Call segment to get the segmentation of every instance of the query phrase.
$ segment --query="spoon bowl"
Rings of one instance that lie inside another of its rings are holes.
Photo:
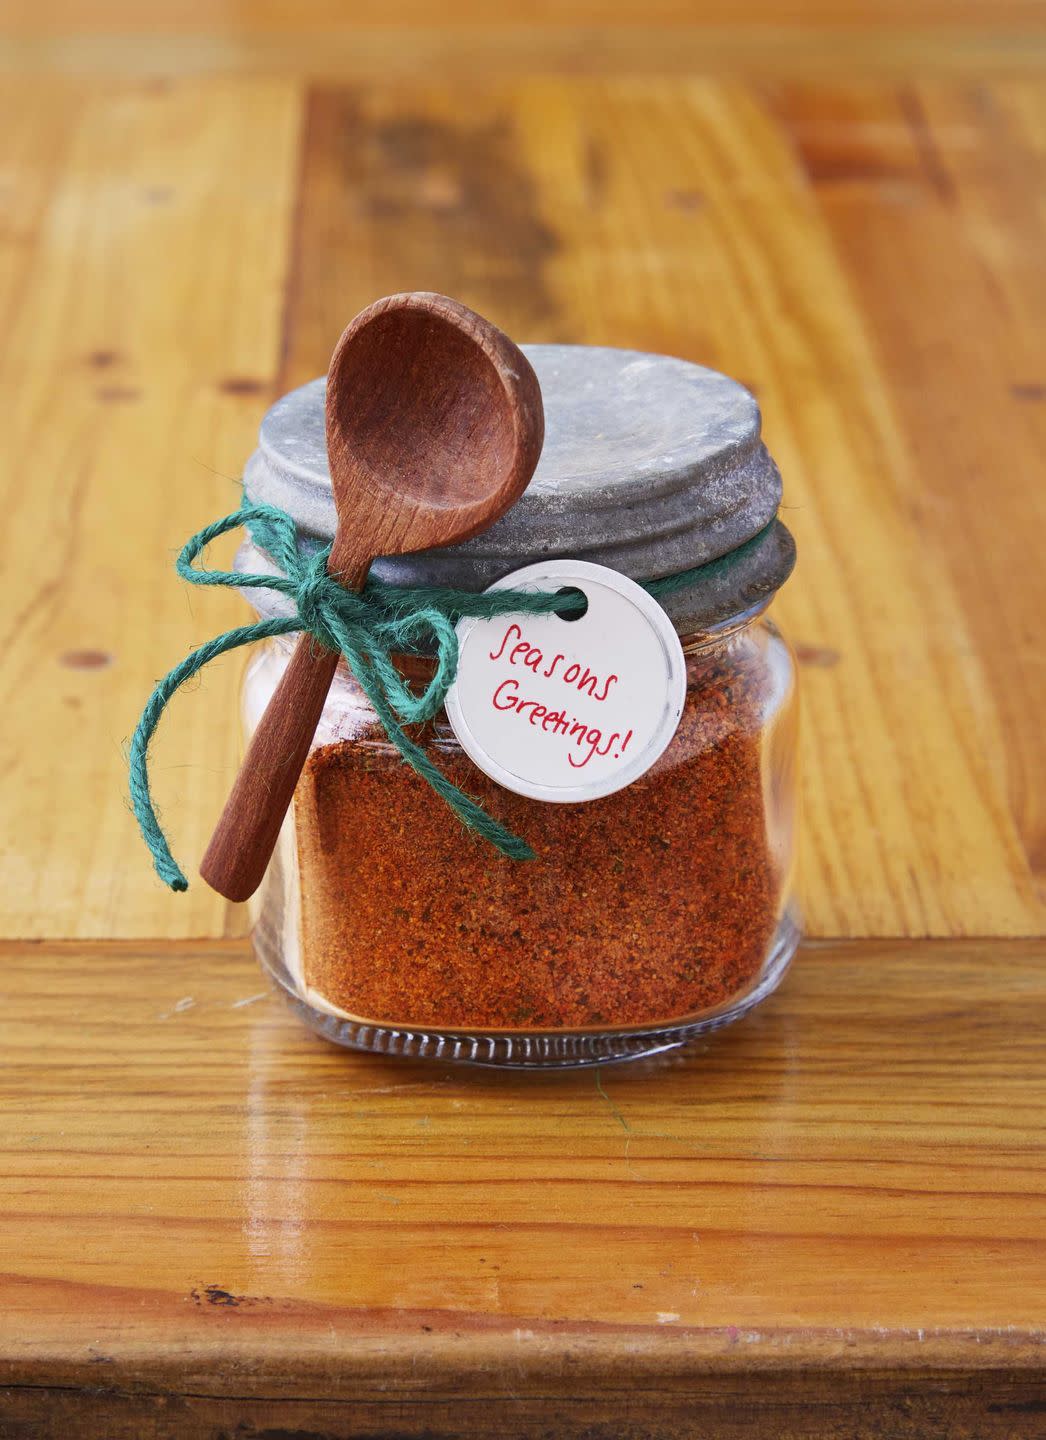
[[[511,341],[458,303],[439,296],[391,296],[366,309],[344,332],[332,359],[326,409],[328,453],[341,526],[343,504],[356,501],[355,487],[364,487],[417,518],[425,528],[425,545],[434,510],[446,510],[456,540],[491,524],[491,498],[509,491],[515,499],[530,478],[541,444],[540,393],[530,365]]]

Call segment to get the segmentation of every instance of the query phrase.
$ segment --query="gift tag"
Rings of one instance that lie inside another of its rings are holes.
[[[684,704],[686,679],[682,647],[667,613],[640,585],[612,569],[580,560],[552,560],[522,568],[489,588],[552,592],[579,589],[588,600],[584,615],[509,615],[490,619],[464,618],[457,627],[460,650],[457,677],[447,696],[446,709],[457,740],[478,767],[508,789],[549,802],[576,803],[608,795],[638,779],[660,756],[676,731]]]

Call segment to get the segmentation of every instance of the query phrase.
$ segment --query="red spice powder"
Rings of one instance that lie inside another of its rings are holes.
[[[746,988],[761,969],[776,926],[780,883],[768,844],[762,754],[768,679],[765,659],[742,641],[688,656],[688,696],[677,735],[657,763],[629,788],[581,805],[546,804],[502,789],[462,754],[446,723],[438,721],[423,736],[442,770],[536,849],[535,862],[509,861],[462,827],[426,786],[396,755],[371,713],[361,708],[345,738],[315,750],[307,763],[295,806],[301,880],[305,982],[334,1005],[362,1019],[404,1026],[530,1029],[632,1025],[679,1019],[719,1004]]]

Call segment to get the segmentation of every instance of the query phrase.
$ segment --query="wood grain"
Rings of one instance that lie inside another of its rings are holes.
[[[934,73],[972,75],[1039,71],[1046,59],[1046,20],[1040,0],[803,0],[785,5],[778,0],[571,0],[489,5],[480,0],[450,0],[436,15],[426,0],[394,0],[378,8],[355,0],[313,0],[304,4],[269,3],[244,6],[229,0],[161,0],[145,9],[129,0],[94,0],[90,6],[68,4],[65,0],[9,0],[0,17],[0,67],[20,74],[36,71],[136,78],[143,74],[270,73],[368,83],[376,77],[423,80],[437,74],[471,85],[477,76],[644,74],[685,76],[693,73],[819,76],[831,82],[841,73],[895,76]]]
[[[592,1424],[614,1403],[648,1435],[744,1434],[737,1417],[770,1416],[786,1435],[912,1435],[963,1399],[984,1435],[1030,1434],[1018,1419],[1042,1378],[1035,1347],[1045,1322],[1042,1106],[1046,1084],[1040,1038],[1046,1003],[1042,944],[900,943],[818,947],[804,953],[783,991],[745,1023],[683,1058],[602,1072],[531,1077],[405,1064],[340,1052],[302,1032],[239,946],[7,947],[0,1039],[7,1061],[0,1082],[5,1129],[0,1161],[6,1273],[0,1285],[0,1376],[9,1385],[134,1390],[136,1401],[95,1401],[106,1416],[159,1393],[189,1420],[160,1433],[211,1434],[198,1415],[222,1416],[221,1396],[272,1404],[355,1435],[382,1417],[436,1415],[440,1433],[492,1434],[458,1394],[501,1399],[508,1418],[567,1415]]]
[[[228,908],[201,885],[174,901],[150,872],[128,816],[122,749],[153,682],[193,646],[243,619],[242,601],[213,591],[191,600],[171,570],[177,549],[200,525],[237,507],[239,474],[273,390],[300,120],[297,89],[282,80],[168,87],[141,84],[114,92],[65,84],[5,86],[0,97],[0,165],[13,177],[0,244],[0,300],[6,320],[0,379],[4,410],[0,567],[11,590],[1,623],[0,681],[20,702],[6,706],[0,741],[3,933],[21,935],[222,934]],[[234,728],[240,667],[236,660],[211,666],[202,692],[179,704],[157,746],[154,779],[179,853],[199,857],[240,747]]]
[[[753,1435],[795,1440],[824,1436],[836,1440],[926,1440],[926,1436],[974,1437],[978,1440],[1013,1440],[1017,1434],[1040,1436],[1041,1390],[1033,1379],[1001,1373],[991,1375],[991,1399],[984,1396],[982,1378],[928,1370],[900,1377],[859,1374],[833,1376],[829,1383],[815,1373],[775,1374],[771,1384],[753,1384],[751,1377],[705,1373],[695,1382],[672,1385],[659,1370],[656,1390],[645,1390],[646,1374],[626,1388],[564,1378],[537,1398],[491,1387],[484,1374],[474,1376],[474,1400],[449,1400],[438,1393],[415,1401],[371,1396],[266,1398],[176,1394],[162,1387],[118,1393],[96,1383],[90,1388],[13,1387],[4,1393],[13,1437],[25,1433],[44,1440],[76,1434],[78,1440],[141,1440],[144,1435],[194,1440],[222,1440],[231,1433],[249,1440],[325,1440],[422,1437],[435,1440],[532,1440],[532,1436],[554,1434],[557,1440],[749,1440]],[[621,1370],[635,1370],[631,1349],[620,1349]]]
[[[978,667],[965,698],[952,691],[955,713],[980,752],[975,762],[1004,797],[1031,883],[1041,898],[1046,892],[1046,788],[1033,777],[1046,774],[1046,730],[1031,720],[1046,699],[1038,618],[1046,613],[1046,571],[1032,562],[1028,538],[1046,530],[1046,487],[1037,482],[1046,438],[1046,274],[1040,261],[1046,234],[1041,205],[1046,154],[1046,107],[1040,87],[1006,83],[987,92],[924,87],[893,92],[786,92],[776,107],[793,137],[861,306],[918,479],[907,497],[907,520],[918,543],[938,553]]]
[[[522,18],[542,27],[565,28],[579,25],[657,27],[688,23],[708,29],[730,24],[752,28],[801,29],[808,25],[823,25],[840,32],[869,29],[891,35],[906,23],[926,25],[947,34],[981,26],[1006,34],[1045,23],[1041,0],[799,0],[783,12],[776,0],[670,0],[517,0],[493,10],[484,0],[449,0],[442,17],[446,25],[481,24],[494,31],[510,31]],[[231,31],[239,38],[251,34],[288,35],[339,26],[365,29],[385,26],[424,27],[432,18],[427,0],[390,0],[379,17],[359,0],[299,0],[292,6],[269,0],[245,12],[232,0],[161,0],[146,17],[133,0],[95,0],[90,8],[69,5],[67,0],[13,0],[4,10],[7,28],[33,33],[96,34],[106,36],[138,30],[166,35],[197,31]]]

